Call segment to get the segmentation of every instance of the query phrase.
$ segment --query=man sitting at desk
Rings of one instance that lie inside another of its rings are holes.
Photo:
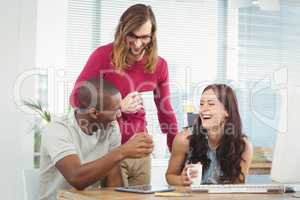
[[[79,86],[78,95],[79,106],[75,109],[74,114],[70,119],[57,119],[47,125],[43,132],[42,139],[41,166],[40,199],[56,199],[58,189],[71,189],[72,187],[81,190],[87,187],[92,188],[99,187],[100,183],[105,186],[118,186],[122,185],[122,180],[120,170],[120,161],[126,158],[140,158],[148,155],[152,152],[153,146],[152,139],[146,134],[138,134],[120,147],[121,138],[118,124],[115,120],[120,114],[120,108],[121,96],[118,90],[111,84],[101,79],[93,79],[85,81]]]

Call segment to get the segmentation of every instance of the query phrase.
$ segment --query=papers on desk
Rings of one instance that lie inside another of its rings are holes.
[[[191,195],[190,193],[180,192],[157,192],[156,191],[155,196],[160,197],[184,197],[191,196]]]

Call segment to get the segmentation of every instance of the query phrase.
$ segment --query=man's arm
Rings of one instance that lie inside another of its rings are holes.
[[[88,186],[105,177],[115,165],[117,165],[124,157],[120,151],[120,149],[116,149],[116,150],[94,161],[85,164],[81,164],[78,156],[74,154],[73,155],[69,155],[58,161],[55,166],[72,186],[79,190],[81,190]]]
[[[109,153],[102,157],[96,160],[83,164],[81,164],[78,156],[74,154],[67,156],[56,162],[55,166],[72,186],[79,190],[81,190],[99,180],[104,178],[111,173],[113,173],[113,168],[119,165],[119,162],[125,158],[138,158],[146,156],[152,152],[153,147],[152,140],[149,136],[142,134],[137,134],[135,137],[123,145],[113,150]]]

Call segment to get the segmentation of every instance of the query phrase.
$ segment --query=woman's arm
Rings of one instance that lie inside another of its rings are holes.
[[[252,161],[253,153],[253,147],[250,141],[246,138],[244,138],[245,144],[245,150],[242,155],[242,159],[243,159],[240,164],[241,170],[241,171],[245,177],[246,178],[247,174],[248,176],[250,166]],[[241,173],[240,178],[240,180],[243,180],[243,177]]]
[[[177,134],[173,142],[173,147],[170,158],[168,168],[166,174],[166,179],[169,185],[190,185],[191,183],[187,176],[186,171],[187,165],[182,171],[182,167],[185,161],[186,153],[188,152],[189,146],[189,142],[187,138],[189,134],[188,131],[187,131],[182,134]]]

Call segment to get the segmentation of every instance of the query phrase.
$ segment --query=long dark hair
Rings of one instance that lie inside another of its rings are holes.
[[[212,84],[205,88],[202,94],[207,90],[212,89],[220,102],[224,105],[225,108],[228,113],[228,117],[226,119],[224,127],[224,133],[222,137],[219,145],[216,151],[217,158],[220,164],[220,167],[223,173],[219,180],[223,183],[240,183],[245,181],[245,175],[241,171],[240,163],[244,161],[242,157],[246,145],[244,139],[245,135],[242,132],[242,126],[236,97],[232,89],[228,86],[224,84]],[[207,131],[204,127],[203,129],[201,119],[199,116],[193,127],[192,133],[189,137],[189,145],[191,153],[191,156],[188,162],[193,163],[201,162],[203,166],[203,173],[207,170],[211,162],[207,155],[208,147],[209,149],[208,142]]]

